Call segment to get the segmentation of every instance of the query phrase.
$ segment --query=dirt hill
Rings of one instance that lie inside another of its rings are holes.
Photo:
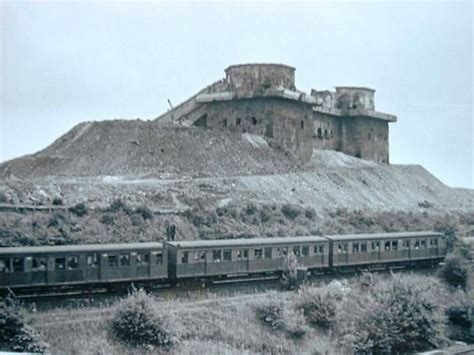
[[[235,135],[224,132],[216,132],[198,128],[158,127],[155,123],[138,120],[133,121],[115,120],[116,121],[87,122],[79,124],[42,151],[0,164],[0,178],[14,177],[25,178],[52,176],[87,176],[128,175],[139,176],[143,175],[162,176],[215,176],[256,174],[286,171],[296,163],[281,150],[271,148],[263,138],[249,134]]]
[[[426,207],[444,209],[474,209],[474,190],[452,189],[442,183],[420,166],[378,164],[348,156],[342,153],[328,150],[315,150],[310,161],[303,164],[260,136],[246,134],[240,135],[194,127],[158,127],[153,122],[117,120],[81,123],[40,152],[0,164],[0,192],[4,198],[15,203],[49,205],[55,197],[60,197],[66,205],[85,201],[91,206],[105,206],[120,197],[133,205],[146,205],[157,211],[182,211],[196,206],[212,208],[233,204],[257,203],[294,204],[308,206],[318,211],[333,210],[339,208],[379,210],[408,210]]]

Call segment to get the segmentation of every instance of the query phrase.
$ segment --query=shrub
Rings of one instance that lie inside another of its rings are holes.
[[[280,282],[282,287],[289,290],[297,288],[298,284],[297,272],[299,267],[298,259],[292,251],[289,251],[284,260],[283,269],[283,273],[282,273]]]
[[[144,220],[149,220],[153,219],[154,215],[153,211],[149,208],[146,206],[140,206],[134,211],[137,213],[141,215]]]
[[[61,206],[63,205],[63,201],[62,198],[59,197],[55,197],[52,202],[53,205],[57,206]]]
[[[316,214],[314,210],[315,209],[310,208],[306,208],[305,211],[305,217],[308,219],[313,220],[315,218]]]
[[[0,203],[8,203],[9,201],[8,197],[7,196],[4,192],[0,192]]]
[[[427,200],[423,200],[423,201],[418,202],[418,206],[422,208],[432,208],[434,206],[433,203],[432,203]]]
[[[166,348],[170,348],[173,343],[172,338],[167,329],[168,325],[164,318],[158,312],[153,297],[142,290],[134,290],[132,294],[118,303],[116,310],[111,323],[111,330],[114,337],[133,346],[141,347],[144,346],[158,346]]]
[[[51,227],[55,228],[59,228],[65,223],[66,219],[65,215],[64,214],[60,212],[55,212],[52,217],[49,219],[47,227],[49,228]]]
[[[303,310],[303,313],[308,323],[314,326],[318,326],[324,328],[331,328],[336,324],[339,302],[342,298],[342,294],[328,287],[320,288],[306,286],[299,291],[295,301],[296,307]]]
[[[109,212],[117,212],[122,211],[125,213],[129,214],[131,213],[131,209],[130,208],[122,199],[118,198],[111,203],[108,209]]]
[[[83,203],[79,203],[69,208],[69,211],[74,214],[78,217],[81,217],[87,215],[88,211],[88,210],[87,206]]]
[[[352,297],[345,303],[344,318],[337,329],[339,341],[353,352],[358,353],[409,353],[431,349],[443,343],[443,325],[444,319],[443,310],[437,303],[436,297],[432,297],[442,288],[438,282],[427,280],[421,283],[418,278],[394,275],[391,279],[378,281],[373,287]]]
[[[24,323],[24,319],[19,308],[18,304],[7,298],[0,305],[0,351],[28,352],[31,353],[43,353],[47,348],[47,344],[39,340],[38,335],[28,326]]]
[[[258,210],[256,205],[252,203],[248,203],[245,209],[245,213],[248,215],[254,215],[257,211]]]
[[[281,301],[271,299],[271,300],[264,303],[256,306],[255,311],[257,317],[261,323],[273,329],[283,329],[284,325],[281,319],[283,304]]]
[[[459,257],[453,256],[447,258],[444,265],[439,269],[439,276],[442,281],[451,286],[456,288],[460,288],[464,290],[467,288],[468,280],[468,271],[466,267],[462,265],[462,261]]]
[[[282,331],[289,337],[297,339],[302,338],[307,333],[309,329],[305,324],[303,313],[298,309],[294,309],[284,302],[275,298],[270,296],[270,300],[264,300],[263,303],[258,304],[255,308],[255,313],[260,322],[274,330]]]
[[[106,214],[101,217],[101,223],[105,224],[106,225],[114,225],[115,223],[115,219],[113,215],[111,214]]]
[[[284,204],[281,209],[282,214],[288,219],[293,220],[295,220],[297,217],[303,213],[303,209],[301,207],[294,205],[288,204]]]

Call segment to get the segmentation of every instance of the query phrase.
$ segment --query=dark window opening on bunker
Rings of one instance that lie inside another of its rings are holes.
[[[318,138],[322,138],[322,129],[320,128],[318,128],[317,133]]]
[[[242,122],[241,118],[237,118],[236,121],[236,126],[241,126],[241,122]]]
[[[304,123],[303,119],[300,123],[300,128],[303,129],[304,129]]]
[[[227,127],[227,119],[224,119],[222,122],[223,127]]]
[[[254,117],[251,118],[252,125],[257,125],[257,119]]]

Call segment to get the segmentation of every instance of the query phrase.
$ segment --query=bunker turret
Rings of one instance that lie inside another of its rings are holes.
[[[382,163],[389,163],[389,122],[396,122],[396,116],[375,111],[374,96],[375,90],[364,87],[338,86],[335,91],[312,89],[309,95],[295,88],[295,68],[284,64],[254,63],[229,66],[225,71],[227,77],[205,88],[186,101],[156,119],[159,124],[175,124],[185,126],[194,126],[231,131],[237,133],[250,133],[263,136],[304,161],[311,157],[314,149],[331,149],[360,158]]]

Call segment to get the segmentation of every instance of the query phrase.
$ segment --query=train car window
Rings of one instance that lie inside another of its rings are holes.
[[[59,258],[55,258],[55,270],[64,270],[66,267],[66,258],[64,257],[57,257]]]
[[[145,252],[140,252],[139,254],[138,252],[136,256],[137,264],[141,265],[145,265],[149,263],[149,254]]]
[[[163,263],[163,252],[160,250],[154,253],[156,257],[156,265],[162,265]]]
[[[430,247],[437,247],[438,245],[438,240],[436,239],[430,239]]]
[[[338,244],[338,253],[347,253],[347,247],[348,247],[347,243],[341,243],[343,244]]]
[[[302,256],[307,257],[305,256],[309,256],[309,246],[307,245],[303,245],[302,248]]]
[[[325,249],[324,245],[320,245],[319,248],[319,252],[320,254],[324,254],[324,249]],[[347,244],[346,246],[346,252],[347,250]]]
[[[181,263],[186,264],[188,263],[189,259],[189,252],[187,251],[183,251],[181,255]]]
[[[46,270],[47,262],[47,258],[45,257],[34,257],[32,260],[32,271],[44,271]]]
[[[89,267],[93,268],[97,267],[99,263],[98,259],[98,255],[94,253],[95,254],[90,254],[86,255],[86,263],[87,267]]]
[[[295,254],[298,258],[299,257],[301,253],[300,250],[300,246],[293,246],[293,250],[294,256]]]
[[[238,250],[237,254],[237,258],[240,259],[247,259],[248,257],[248,249],[240,249],[242,250]]]
[[[425,249],[427,245],[426,240],[424,239],[422,239],[420,245],[421,248]]]
[[[24,259],[22,258],[13,258],[12,263],[13,272],[24,272]]]
[[[367,251],[367,243],[361,243],[360,248],[361,248],[361,252],[364,253],[368,252]]]
[[[379,251],[380,249],[380,242],[378,241],[374,242],[371,242],[371,247],[372,251]]]
[[[108,266],[112,268],[117,267],[118,267],[118,256],[116,255],[109,255],[108,258]]]
[[[415,240],[414,247],[415,250],[418,250],[420,247],[420,240]]]
[[[386,251],[390,251],[391,248],[390,247],[391,244],[390,241],[386,241],[384,244],[384,250]]]
[[[0,273],[5,273],[10,272],[10,259],[8,258],[0,258]]]
[[[263,249],[259,248],[261,249],[255,249],[254,251],[254,255],[255,259],[263,259]]]
[[[120,254],[119,257],[119,264],[122,268],[123,267],[129,266],[130,262],[130,256],[127,252],[127,254]]]
[[[358,253],[360,252],[359,243],[355,242],[353,242],[352,245],[352,253]]]
[[[232,260],[232,250],[230,249],[224,249],[224,261],[228,261],[227,262]]]
[[[222,255],[222,251],[220,249],[218,250],[213,250],[212,254],[213,256],[213,262],[219,263],[220,262],[221,262]]]
[[[206,260],[206,251],[201,251],[200,254],[200,258],[201,262],[207,261]]]
[[[265,258],[267,259],[271,259],[272,257],[272,248],[270,247],[266,247],[265,250]]]
[[[410,240],[403,240],[403,248],[406,249],[410,249]]]
[[[79,268],[79,257],[76,255],[72,256],[68,256],[67,259],[67,269],[70,270],[74,270]]]
[[[398,251],[398,240],[393,240],[391,244],[391,249],[396,251],[397,249]]]

